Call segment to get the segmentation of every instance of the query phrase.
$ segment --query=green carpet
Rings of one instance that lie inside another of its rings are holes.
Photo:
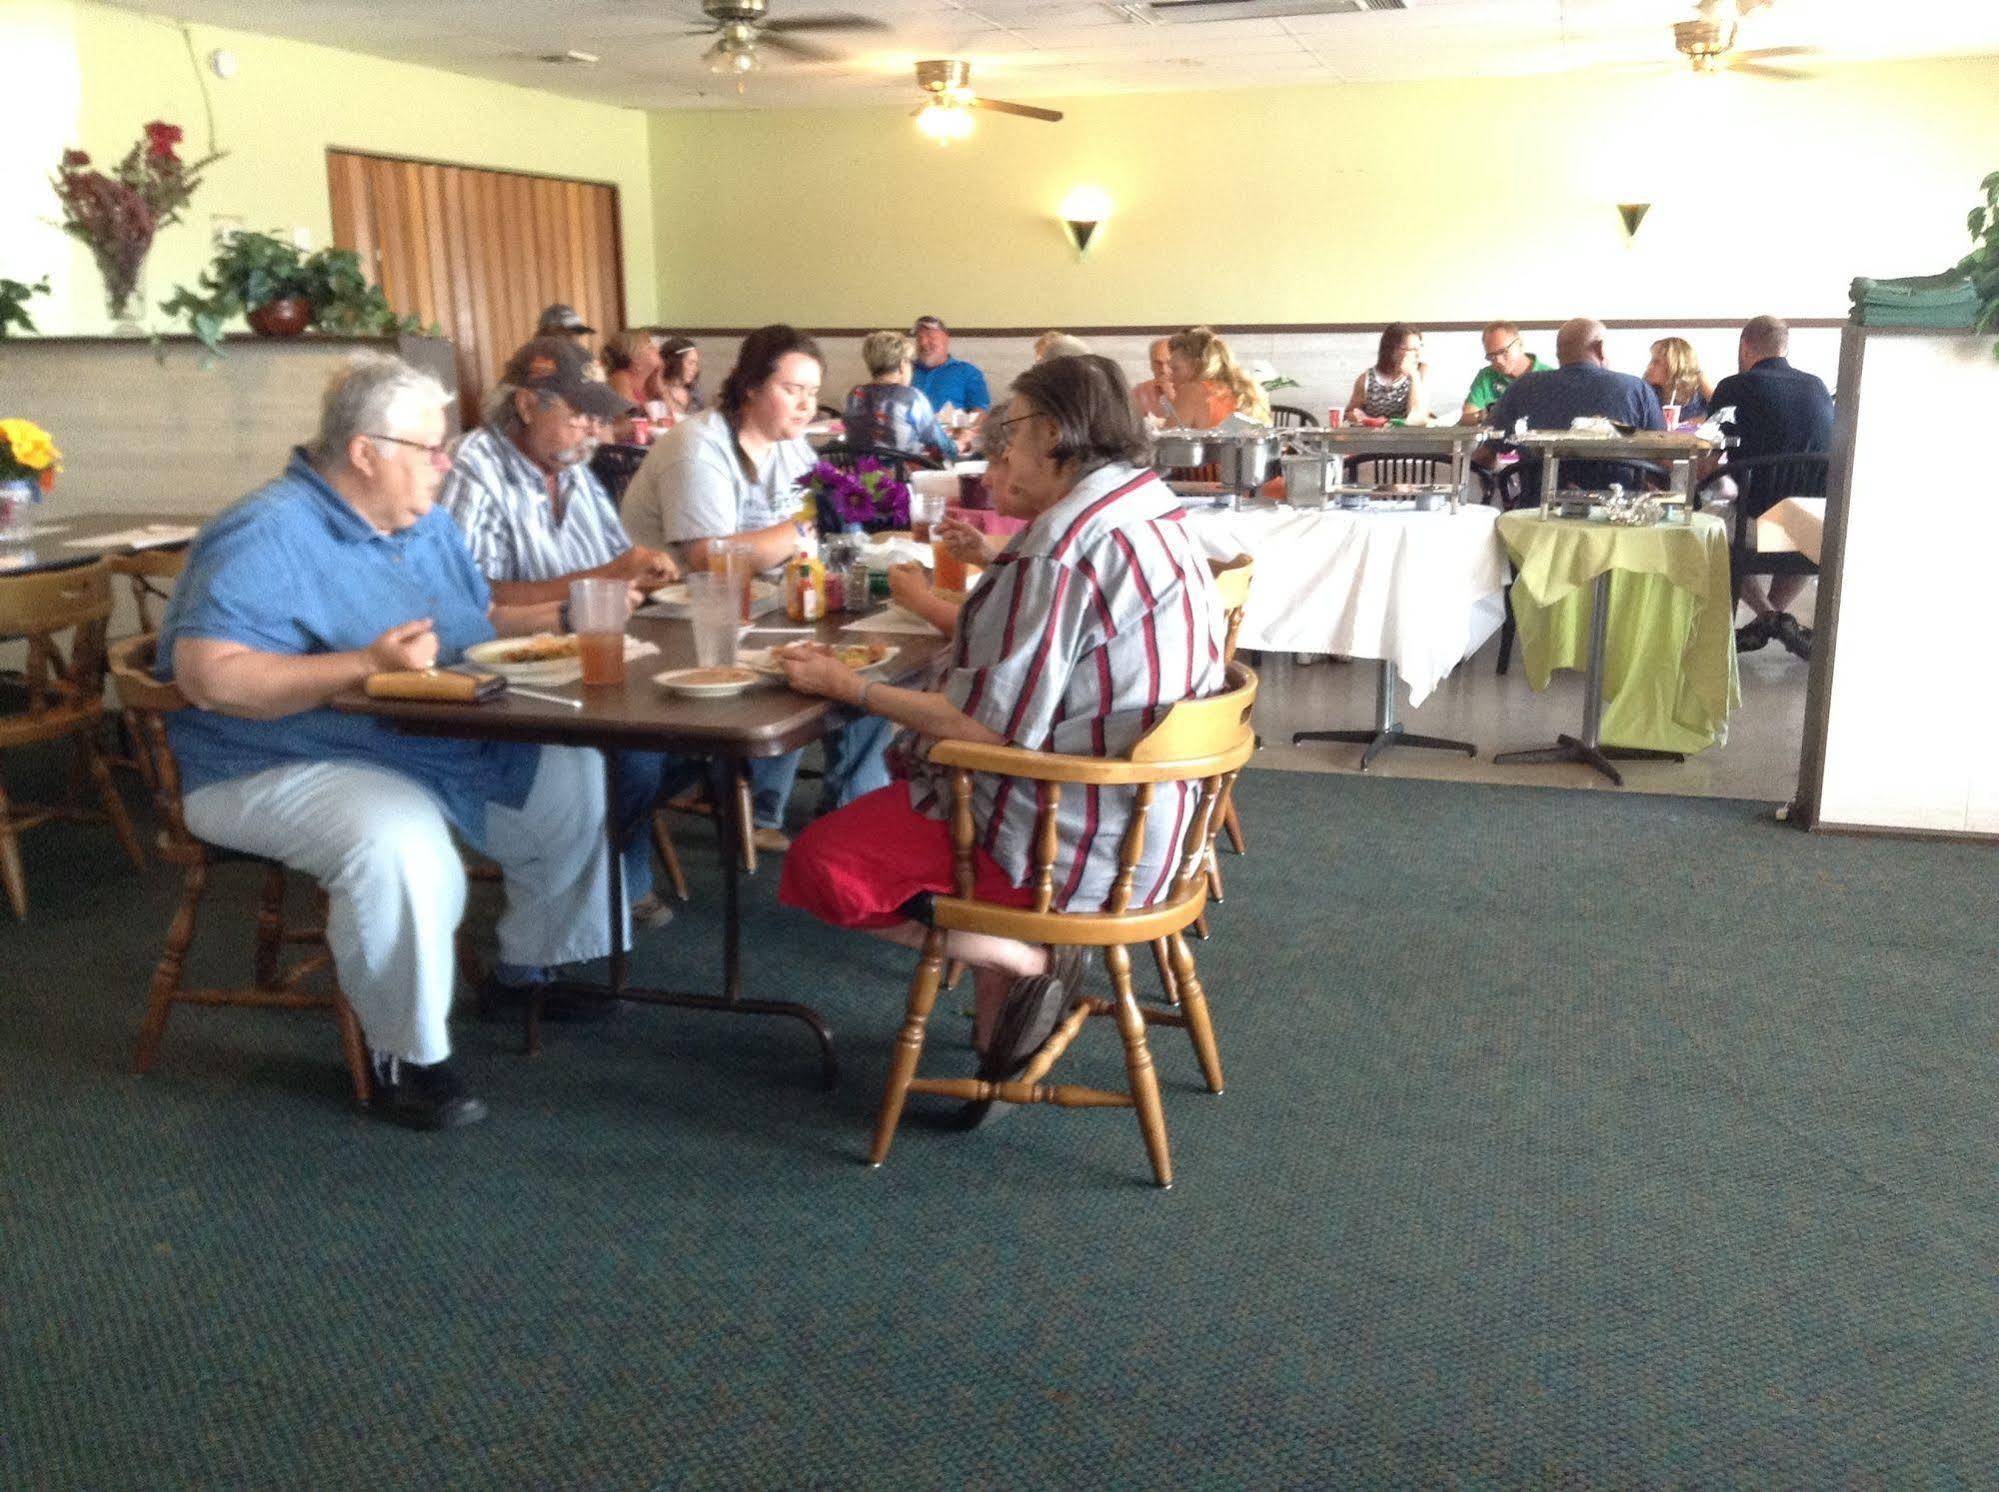
[[[1226,861],[1230,896],[1198,954],[1213,1000],[1230,1090],[1209,1098],[1180,1033],[1155,1032],[1179,1185],[1156,1191],[1129,1113],[1033,1110],[971,1137],[911,1117],[881,1172],[859,1165],[899,1011],[908,957],[776,910],[770,872],[750,884],[752,982],[820,1002],[842,1038],[844,1083],[825,1095],[802,1028],[650,1010],[586,1031],[557,1027],[539,1060],[514,1055],[512,1029],[465,1025],[461,1047],[493,1120],[469,1133],[418,1137],[351,1112],[330,1020],[244,1011],[176,1013],[159,1071],[136,1079],[125,1066],[174,878],[125,866],[100,828],[39,830],[26,841],[33,915],[0,931],[0,1486],[48,1488],[287,1487],[1992,1487],[1999,1464],[1999,1102],[1990,848],[1799,836],[1734,803],[1257,772],[1241,785],[1251,855]],[[698,901],[646,945],[645,973],[708,978],[715,959],[712,856],[694,825],[681,833]],[[247,966],[247,878],[224,877],[202,962],[220,974]],[[1084,1041],[1074,1080],[1116,1080],[1119,1045],[1107,1022]],[[931,1062],[962,1047],[963,1021],[938,1021]]]

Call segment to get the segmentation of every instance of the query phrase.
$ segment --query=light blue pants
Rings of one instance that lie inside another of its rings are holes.
[[[890,779],[883,753],[895,727],[879,716],[861,715],[826,735],[821,742],[826,764],[818,812],[845,806],[860,796],[887,785]],[[753,822],[758,828],[782,828],[803,750],[776,757],[753,759],[749,764]]]
[[[450,824],[438,801],[414,780],[381,766],[335,762],[289,765],[199,788],[184,799],[186,821],[196,836],[221,846],[276,860],[315,878],[329,895],[327,938],[341,987],[375,1053],[427,1065],[450,1055],[447,1027],[455,973],[454,937],[465,908],[466,880]],[[545,966],[606,956],[610,950],[602,761],[594,750],[543,747],[531,792],[521,809],[488,803],[481,850],[502,868],[507,902],[497,926],[500,959],[519,966]]]

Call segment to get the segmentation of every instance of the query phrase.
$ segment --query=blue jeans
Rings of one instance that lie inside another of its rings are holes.
[[[818,812],[829,811],[888,784],[890,778],[883,755],[894,726],[879,716],[859,715],[821,739],[826,763]],[[757,828],[782,828],[803,751],[795,751],[781,756],[751,760],[748,770],[752,794],[752,819]]]
[[[623,880],[628,904],[650,893],[653,888],[653,864],[650,825],[653,808],[661,795],[671,796],[705,777],[704,760],[650,752],[622,751],[618,753],[620,795],[616,815],[623,848]]]

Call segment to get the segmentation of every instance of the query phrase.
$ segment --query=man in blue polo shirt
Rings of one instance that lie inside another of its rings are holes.
[[[501,864],[508,898],[498,929],[502,969],[520,980],[610,952],[600,772],[594,752],[403,735],[375,719],[333,712],[330,699],[377,672],[427,668],[493,636],[554,628],[557,605],[496,606],[454,523],[433,504],[445,467],[445,389],[395,357],[365,354],[346,363],[327,387],[317,438],[294,453],[283,476],[228,508],[199,534],[160,631],[159,676],[176,681],[195,707],[168,716],[189,827],[207,842],[279,861],[315,877],[328,895],[327,938],[342,990],[362,1026],[377,1074],[376,1111],[417,1128],[444,1128],[478,1121],[486,1111],[453,1070],[446,1022],[453,990],[454,938],[467,891],[453,831]]]
[[[1752,318],[1744,327],[1738,343],[1738,372],[1719,381],[1708,407],[1718,411],[1733,407],[1736,413],[1728,429],[1738,438],[1729,460],[1740,461],[1763,456],[1824,453],[1830,450],[1834,412],[1832,396],[1818,376],[1793,368],[1788,361],[1788,323],[1768,315]],[[1737,630],[1738,652],[1759,650],[1774,638],[1796,656],[1809,658],[1812,632],[1788,612],[1809,578],[1801,575],[1770,576],[1766,591],[1762,577],[1744,576],[1740,600],[1755,612],[1752,621]],[[1824,496],[1822,490],[1777,489],[1763,472],[1749,474],[1736,499],[1750,516],[1758,516],[1787,496]]]
[[[1531,430],[1561,431],[1570,429],[1577,417],[1600,417],[1645,430],[1664,430],[1663,414],[1656,394],[1641,378],[1607,368],[1604,325],[1588,317],[1567,321],[1557,333],[1557,369],[1526,373],[1516,379],[1487,411],[1485,424],[1508,434],[1522,418]],[[1561,474],[1567,483],[1586,488],[1600,488],[1615,483],[1636,485],[1633,469],[1616,463],[1563,460]],[[1479,452],[1480,464],[1490,464],[1498,452],[1490,443]]]
[[[977,366],[950,356],[950,332],[941,319],[933,315],[919,316],[911,332],[918,348],[911,379],[912,385],[925,396],[935,410],[949,405],[969,416],[985,414],[992,402],[985,376]]]

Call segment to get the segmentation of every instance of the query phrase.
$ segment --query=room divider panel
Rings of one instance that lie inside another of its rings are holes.
[[[397,311],[439,324],[455,345],[462,411],[468,424],[476,419],[479,401],[514,349],[531,335],[541,307],[565,301],[605,335],[625,326],[618,189],[613,185],[328,149],[327,158],[335,243],[355,250]]]

